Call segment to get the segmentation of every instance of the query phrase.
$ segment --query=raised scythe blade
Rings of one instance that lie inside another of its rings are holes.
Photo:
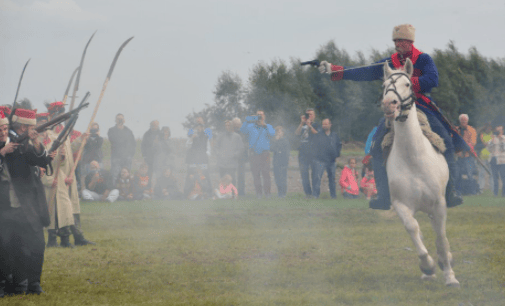
[[[95,31],[87,43],[83,52],[80,63],[79,68],[74,86],[72,97],[70,105],[69,110],[72,110],[74,106],[76,94],[78,90],[79,86],[80,78],[83,66],[84,60],[86,53],[88,47],[91,41],[96,33],[96,31]]]
[[[77,67],[74,71],[70,79],[65,92],[65,93],[62,101],[64,105],[66,101],[67,100],[69,91],[74,78],[79,69],[79,67]]]
[[[12,118],[15,112],[17,100],[18,95],[21,84],[24,74],[26,68],[31,59],[29,59],[26,63],[22,71],[22,73],[19,80],[15,97],[12,107],[12,110],[10,115],[9,116],[9,122],[12,123]]]
[[[89,124],[85,133],[88,134],[90,130],[96,116],[97,112],[102,100],[103,96],[116,64],[119,56],[124,48],[134,37],[131,37],[124,42],[120,47],[117,52],[110,67],[109,71],[103,85],[103,87],[99,97],[92,116]],[[75,174],[75,170],[81,157],[82,152],[88,138],[84,138],[77,153],[73,168],[68,175],[71,177]]]

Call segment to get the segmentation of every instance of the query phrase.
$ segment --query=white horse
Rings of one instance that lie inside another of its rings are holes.
[[[438,263],[444,274],[446,286],[460,286],[451,267],[452,257],[448,240],[446,236],[446,215],[447,211],[445,195],[449,174],[448,165],[443,155],[435,150],[428,140],[423,134],[418,120],[415,102],[416,98],[413,92],[412,85],[410,80],[414,70],[412,62],[408,58],[405,65],[401,70],[392,70],[386,62],[384,66],[384,89],[382,105],[386,118],[392,121],[394,125],[394,141],[386,165],[392,205],[401,219],[415,246],[420,260],[420,268],[423,273],[421,278],[427,280],[435,278],[435,263],[422,241],[420,227],[413,215],[419,210],[429,215],[432,226],[437,235],[436,243],[438,258]]]

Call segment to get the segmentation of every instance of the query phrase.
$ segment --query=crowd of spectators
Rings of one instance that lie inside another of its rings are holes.
[[[152,121],[141,142],[141,151],[144,161],[135,173],[131,173],[132,161],[137,146],[132,132],[125,124],[124,115],[116,115],[116,125],[107,131],[111,149],[111,172],[103,169],[102,139],[98,123],[93,124],[81,160],[85,177],[81,195],[86,201],[124,201],[158,199],[172,200],[223,199],[237,199],[245,194],[245,175],[246,163],[250,164],[255,194],[258,199],[271,197],[271,169],[279,198],[286,198],[288,188],[288,173],[291,151],[297,143],[300,180],[306,198],[320,198],[322,176],[327,173],[330,197],[337,198],[337,178],[341,195],[348,199],[364,198],[371,199],[378,196],[370,158],[364,157],[362,170],[358,172],[358,162],[356,158],[349,158],[338,175],[336,159],[340,157],[342,145],[339,137],[333,129],[331,120],[327,118],[318,123],[315,110],[309,107],[300,118],[300,123],[294,132],[294,138],[288,138],[289,132],[282,126],[274,127],[267,123],[265,111],[260,110],[253,116],[247,116],[243,122],[239,117],[224,121],[224,131],[214,131],[206,126],[203,117],[196,118],[194,126],[188,132],[185,161],[186,177],[174,174],[174,169],[181,166],[175,162],[176,154],[169,127],[161,127],[157,120]],[[462,137],[478,155],[483,163],[476,163],[471,152],[459,152],[457,161],[459,170],[456,186],[462,194],[478,194],[488,186],[498,196],[499,182],[505,180],[505,138],[502,125],[493,126],[489,123],[477,130],[469,124],[469,115],[461,114],[457,128]],[[212,154],[215,158],[219,177],[214,178],[218,184],[213,184],[209,163]],[[375,128],[369,136],[364,150],[368,153]],[[492,175],[485,175],[489,168]],[[178,186],[184,180],[183,189]]]

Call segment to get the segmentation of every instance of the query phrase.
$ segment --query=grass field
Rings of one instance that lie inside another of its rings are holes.
[[[39,296],[8,297],[0,300],[2,305],[308,305],[505,305],[505,200],[488,195],[466,198],[466,205],[448,210],[447,232],[456,264],[454,270],[461,285],[461,289],[445,288],[441,271],[437,270],[438,280],[423,283],[412,241],[395,215],[368,209],[366,200],[303,200],[301,196],[292,195],[286,200],[259,201],[255,199],[244,199],[239,201],[151,202],[131,202],[82,204],[83,228],[88,239],[95,241],[97,245],[69,249],[53,248],[47,250],[42,285],[47,294]],[[426,215],[420,213],[418,217],[429,252],[436,259],[434,235]]]

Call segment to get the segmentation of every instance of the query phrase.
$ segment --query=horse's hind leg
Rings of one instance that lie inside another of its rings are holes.
[[[419,267],[423,273],[421,278],[425,280],[430,280],[435,278],[435,262],[429,254],[425,246],[422,241],[420,228],[418,223],[414,216],[414,212],[403,204],[393,203],[397,213],[410,236],[416,248],[418,256],[420,260]]]
[[[446,236],[446,213],[445,198],[442,197],[441,204],[436,207],[434,211],[434,214],[430,216],[432,224],[437,236],[436,242],[438,259],[438,263],[440,267],[443,270],[446,286],[459,287],[459,281],[455,277],[454,271],[452,269],[452,255],[450,251],[450,246],[448,240]]]

